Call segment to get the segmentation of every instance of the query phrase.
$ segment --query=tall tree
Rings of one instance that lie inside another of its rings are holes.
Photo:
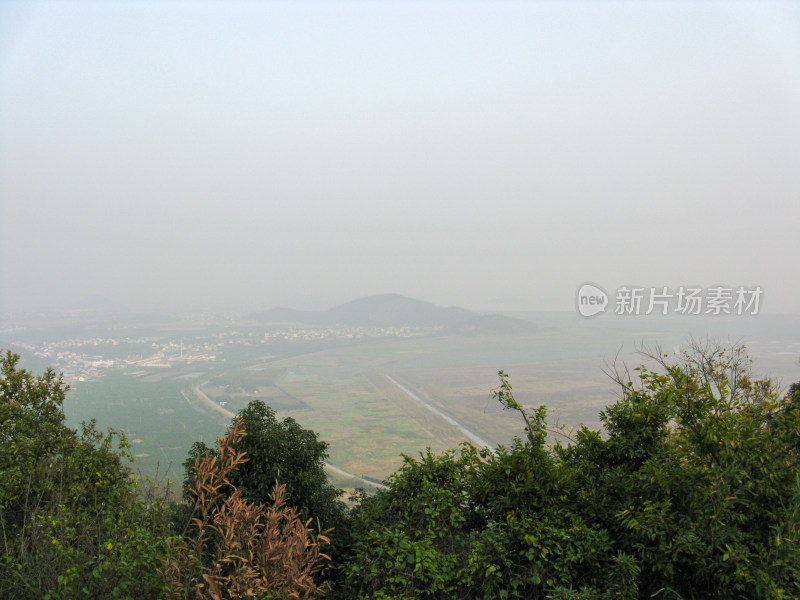
[[[329,482],[325,468],[325,461],[328,456],[328,444],[320,440],[318,434],[311,430],[302,428],[293,418],[278,419],[274,410],[259,400],[252,400],[246,408],[239,412],[233,422],[241,422],[247,432],[246,436],[236,442],[235,450],[246,453],[248,460],[231,473],[231,483],[240,490],[244,498],[257,503],[268,503],[277,481],[286,486],[287,505],[299,508],[306,518],[319,519],[323,529],[339,526],[346,512],[345,504],[339,499],[343,493]],[[214,456],[217,449],[210,448],[201,442],[196,442],[191,449],[188,460],[183,463],[186,469],[185,492],[193,488],[193,471],[195,458],[206,454]]]

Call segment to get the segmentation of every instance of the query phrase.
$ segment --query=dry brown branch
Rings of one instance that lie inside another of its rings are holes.
[[[171,556],[164,560],[159,572],[165,582],[166,599],[218,600],[251,597],[272,597],[306,599],[318,597],[327,590],[327,584],[318,584],[314,578],[330,559],[322,551],[322,547],[330,542],[325,533],[311,527],[311,521],[302,521],[298,510],[286,505],[286,486],[276,481],[269,506],[248,502],[228,480],[230,473],[247,460],[243,453],[235,453],[234,446],[246,435],[241,421],[236,421],[225,436],[218,439],[217,446],[219,457],[199,456],[194,464],[195,486],[192,492],[195,498],[195,518],[186,537],[178,543],[171,544]]]

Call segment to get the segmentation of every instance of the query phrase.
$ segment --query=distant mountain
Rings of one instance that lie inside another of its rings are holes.
[[[354,327],[388,327],[399,326],[436,328],[450,326],[473,317],[477,314],[458,307],[440,307],[431,303],[410,298],[397,294],[383,294],[363,298],[340,305],[325,311],[302,311],[285,308],[277,308],[250,315],[255,320],[266,323],[299,323],[327,327],[339,326]]]
[[[253,314],[251,318],[261,323],[280,324],[300,324],[319,327],[360,327],[364,328],[397,327],[427,328],[438,329],[438,335],[466,336],[527,334],[540,331],[541,327],[529,321],[497,314],[483,315],[459,307],[440,307],[429,302],[413,299],[397,294],[383,294],[361,298],[324,311],[305,311],[286,308],[277,308]]]
[[[381,327],[398,326],[421,327],[445,327],[469,318],[476,313],[456,307],[440,307],[431,303],[410,298],[397,294],[382,294],[352,301],[331,309],[320,314],[317,323],[325,325],[337,325],[361,327]]]
[[[534,333],[541,331],[539,326],[529,321],[502,315],[492,314],[494,315],[478,315],[445,328],[438,335],[449,336],[473,336],[516,335]]]

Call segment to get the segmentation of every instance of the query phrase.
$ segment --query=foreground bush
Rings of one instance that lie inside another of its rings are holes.
[[[50,370],[38,378],[17,366],[20,357],[7,352],[0,360],[0,547],[0,598],[40,599],[158,597],[162,589],[161,581],[155,572],[161,554],[166,550],[167,521],[164,496],[156,499],[152,493],[141,495],[124,461],[129,457],[125,437],[112,431],[105,435],[96,431],[93,424],[83,425],[79,432],[64,425],[63,402],[67,386]]]
[[[196,457],[191,475],[193,486],[189,492],[194,499],[194,515],[188,533],[181,542],[170,542],[171,557],[165,559],[159,573],[164,578],[168,599],[204,599],[215,600],[245,598],[314,598],[325,592],[328,585],[315,582],[315,576],[325,567],[329,557],[322,553],[322,546],[330,543],[328,538],[310,528],[311,519],[302,520],[298,509],[286,506],[286,486],[276,483],[270,495],[270,505],[256,504],[243,499],[241,490],[231,483],[235,471],[248,460],[244,453],[235,450],[246,434],[242,420],[235,420],[226,436],[218,438],[216,453]]]

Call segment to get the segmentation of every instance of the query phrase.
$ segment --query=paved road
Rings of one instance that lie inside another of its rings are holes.
[[[388,380],[414,400],[421,404],[425,408],[432,412],[457,428],[472,441],[479,446],[491,449],[492,445],[487,442],[455,420],[441,411],[437,408],[426,402],[407,388],[389,376],[385,375]]]
[[[235,415],[235,413],[231,412],[212,400],[202,391],[201,386],[208,382],[203,382],[192,388],[192,391],[206,404],[211,408],[219,412],[223,415],[232,419]]]
[[[343,476],[354,478],[370,486],[377,488],[384,489],[389,489],[386,485],[365,479],[359,476],[344,470],[335,466],[325,460],[325,464],[328,469],[337,473]]]

